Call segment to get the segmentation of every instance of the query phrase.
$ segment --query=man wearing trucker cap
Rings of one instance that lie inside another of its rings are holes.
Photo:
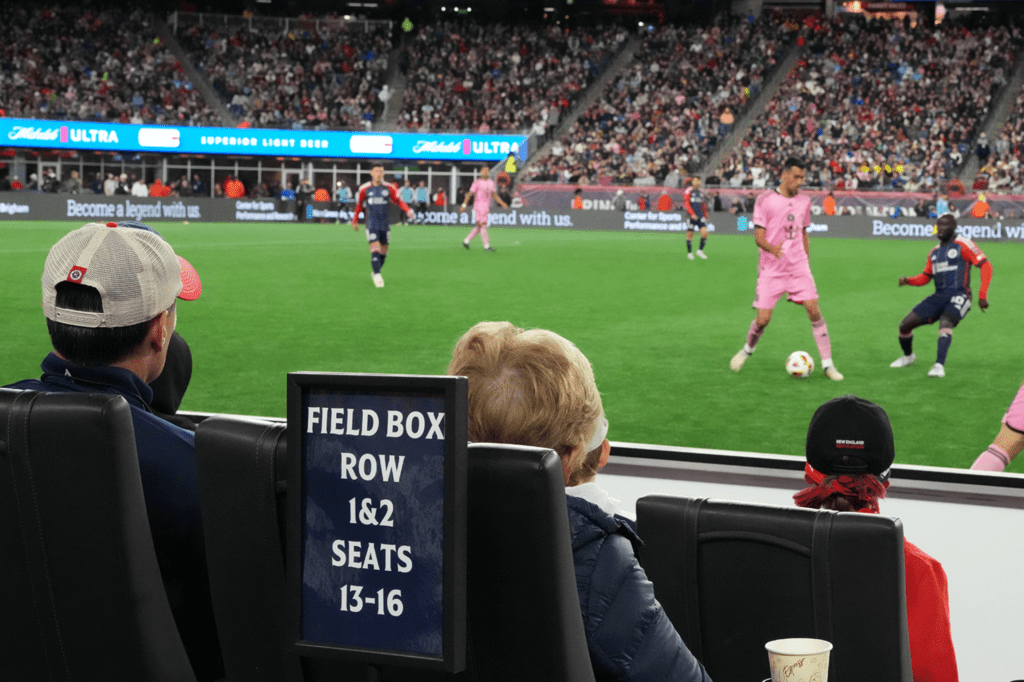
[[[156,553],[169,602],[189,658],[199,680],[212,680],[224,675],[211,605],[200,515],[194,435],[154,415],[150,405],[154,393],[148,384],[161,374],[176,321],[178,299],[197,300],[202,285],[192,265],[180,258],[160,235],[142,223],[124,222],[86,225],[65,235],[49,252],[42,275],[42,305],[54,350],[42,361],[42,377],[11,384],[9,388],[50,392],[108,393],[124,396],[131,408],[145,500]]]

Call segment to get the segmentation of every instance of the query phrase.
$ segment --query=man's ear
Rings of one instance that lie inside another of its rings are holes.
[[[169,312],[165,310],[151,320],[148,338],[152,348],[155,352],[160,352],[169,342],[170,336],[173,331],[168,320]]]

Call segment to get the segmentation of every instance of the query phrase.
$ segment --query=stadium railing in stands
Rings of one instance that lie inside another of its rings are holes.
[[[260,27],[280,28],[285,33],[292,30],[308,28],[335,27],[342,23],[361,27],[365,32],[375,25],[386,25],[390,29],[393,22],[388,20],[346,19],[338,17],[298,18],[235,15],[200,12],[196,13],[175,11],[165,20],[174,31],[193,25],[215,27],[219,26],[230,27],[244,26],[249,28]]]

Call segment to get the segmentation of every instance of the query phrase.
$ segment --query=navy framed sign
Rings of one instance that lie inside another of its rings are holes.
[[[465,668],[466,634],[466,476],[467,378],[460,377],[299,372],[288,374],[288,452],[288,546],[289,612],[295,650],[299,655],[356,659],[364,662],[458,672]]]

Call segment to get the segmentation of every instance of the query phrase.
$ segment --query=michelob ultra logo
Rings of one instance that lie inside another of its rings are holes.
[[[61,143],[78,142],[119,143],[120,141],[116,131],[112,129],[82,128],[66,126],[60,126],[60,139]]]

